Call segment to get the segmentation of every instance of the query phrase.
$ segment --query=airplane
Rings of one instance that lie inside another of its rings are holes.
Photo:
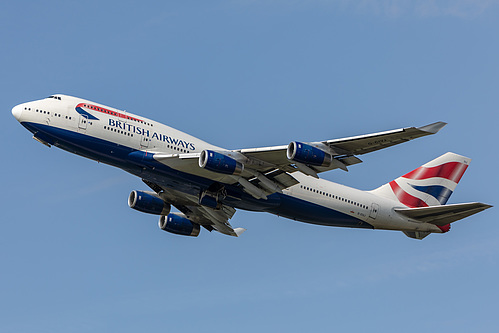
[[[446,205],[448,200],[470,163],[470,158],[449,152],[394,180],[371,191],[360,190],[318,178],[320,173],[336,169],[348,171],[348,167],[362,162],[358,156],[436,133],[447,124],[439,122],[420,127],[410,127],[351,137],[314,142],[293,141],[287,145],[230,150],[215,146],[190,135],[150,119],[92,101],[56,93],[43,99],[16,105],[12,110],[13,117],[32,133],[34,139],[48,147],[54,146],[75,154],[116,167],[141,178],[151,191],[133,190],[128,197],[129,206],[138,211],[159,216],[159,229],[175,234],[198,237],[201,228],[232,236],[239,236],[247,229],[231,227],[229,221],[238,209],[270,213],[297,221],[320,225],[370,229],[397,230],[414,239],[422,239],[432,233],[442,234],[449,231],[451,223],[492,207],[487,204],[476,202]],[[179,212],[171,212],[172,205]]]

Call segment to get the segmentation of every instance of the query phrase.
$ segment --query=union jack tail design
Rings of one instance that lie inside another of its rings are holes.
[[[445,205],[465,172],[471,160],[472,159],[449,152],[398,178],[372,191],[372,193],[398,201],[409,208]]]

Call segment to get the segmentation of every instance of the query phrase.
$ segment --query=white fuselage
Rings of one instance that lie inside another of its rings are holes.
[[[201,153],[205,149],[224,150],[197,138],[152,120],[133,114],[97,103],[65,95],[56,95],[49,98],[17,105],[12,111],[17,120],[32,132],[37,140],[45,144],[57,146],[72,152],[122,168],[137,175],[134,168],[127,165],[127,161],[123,158],[124,150],[147,152],[153,154],[176,155]],[[284,190],[279,200],[290,203],[288,208],[285,203],[278,208],[260,209],[307,223],[392,230],[433,232],[442,233],[440,229],[432,224],[413,221],[395,212],[395,208],[407,208],[399,202],[378,196],[368,191],[363,191],[295,172],[293,176],[300,183]],[[170,164],[169,167],[182,173],[181,177],[192,176],[192,182],[201,187],[206,173],[195,161],[190,164]],[[234,184],[233,178],[221,174],[216,180],[225,184]],[[337,218],[343,221],[337,224],[333,220]],[[332,214],[330,219],[325,215]],[[235,203],[234,207],[241,208]]]

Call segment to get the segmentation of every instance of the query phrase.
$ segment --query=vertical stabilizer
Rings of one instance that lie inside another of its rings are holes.
[[[449,152],[441,156],[406,174],[372,191],[372,193],[381,196],[395,200],[410,208],[445,205],[453,192],[472,159]]]

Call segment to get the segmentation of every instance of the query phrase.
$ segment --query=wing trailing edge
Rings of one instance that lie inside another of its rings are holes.
[[[347,167],[362,162],[356,155],[360,155],[372,152],[399,144],[421,137],[435,134],[441,130],[446,124],[445,122],[438,122],[419,127],[409,127],[375,133],[337,139],[314,142],[309,142],[308,145],[318,148],[327,152],[333,157],[329,166],[300,165],[288,159],[287,152],[289,146],[280,146],[244,149],[236,150],[248,158],[263,162],[260,168],[255,166],[255,170],[265,173],[277,168],[285,172],[291,173],[298,171],[317,178],[319,173],[339,168],[347,171]]]

